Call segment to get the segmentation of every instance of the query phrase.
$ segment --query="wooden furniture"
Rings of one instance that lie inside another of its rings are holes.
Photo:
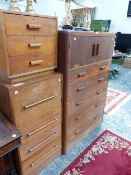
[[[61,154],[61,94],[62,78],[61,74],[54,72],[54,70],[57,66],[56,54],[57,52],[57,18],[55,17],[32,15],[24,13],[15,13],[4,11],[0,12],[0,20],[1,24],[0,29],[0,37],[2,38],[0,42],[0,77],[1,81],[0,86],[0,108],[3,112],[17,128],[22,134],[21,145],[18,149],[18,158],[22,175],[35,175],[54,159]]]
[[[104,107],[107,88],[108,82],[108,77],[110,66],[111,59],[112,55],[112,51],[114,39],[114,35],[111,33],[102,33],[86,32],[64,31],[58,31],[58,71],[63,73],[63,119],[63,152],[65,153],[71,149],[74,145],[88,133],[101,123],[103,114]]]
[[[24,13],[12,13],[8,11],[1,11],[0,14],[0,52],[0,79],[8,83],[13,83],[27,79],[38,77],[47,74],[47,69],[49,75],[49,70],[54,70],[57,65],[57,60],[56,56],[57,52],[57,18],[55,17],[32,15]]]
[[[20,144],[20,140],[21,134],[5,117],[0,110],[0,175],[10,175],[8,174],[16,175],[17,173],[17,169],[15,161],[15,156],[14,154],[16,149]]]

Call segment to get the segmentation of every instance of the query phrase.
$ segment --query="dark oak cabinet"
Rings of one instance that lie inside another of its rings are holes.
[[[63,152],[65,153],[69,151],[76,143],[91,131],[102,122],[102,118],[104,109],[106,95],[108,82],[108,78],[112,53],[114,38],[114,34],[110,33],[85,32],[67,31],[58,31],[58,71],[64,74],[63,85],[64,83],[63,92]]]

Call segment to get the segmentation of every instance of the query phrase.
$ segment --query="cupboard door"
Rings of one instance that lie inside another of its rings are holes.
[[[78,67],[83,66],[94,63],[95,62],[103,60],[111,59],[112,55],[112,49],[113,41],[112,37],[102,37],[96,36],[92,37],[86,36],[70,36],[69,39],[69,62],[70,68],[74,68]]]
[[[111,59],[112,57],[112,51],[114,39],[111,37],[94,37],[94,43],[95,47],[94,51],[95,49],[94,56],[94,60],[95,62],[104,60]]]
[[[91,37],[81,36],[70,36],[69,41],[70,44],[69,45],[70,49],[69,47],[69,60],[70,68],[75,68],[80,66],[84,66],[86,65],[94,62],[94,57],[91,55],[95,54],[93,53],[94,49],[93,43],[94,43],[93,39]]]

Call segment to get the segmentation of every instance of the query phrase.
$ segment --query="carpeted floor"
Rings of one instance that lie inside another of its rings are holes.
[[[41,175],[60,175],[61,172],[78,156],[90,143],[100,135],[103,131],[107,129],[112,131],[130,141],[131,141],[131,126],[130,128],[131,120],[131,100],[121,107],[121,109],[114,114],[109,116],[107,115],[104,116],[103,121],[103,122],[100,127],[97,128],[91,133],[74,148],[69,154],[61,156],[54,161],[45,169],[38,174]],[[109,85],[109,87],[120,90],[126,92],[131,93],[131,69],[124,68],[123,65],[117,65],[115,64],[111,67],[118,69],[121,75],[120,76],[116,76],[113,80],[110,80]]]

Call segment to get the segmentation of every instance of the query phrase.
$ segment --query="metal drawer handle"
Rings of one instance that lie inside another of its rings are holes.
[[[79,135],[85,130],[83,128],[75,132],[75,135]]]
[[[42,43],[30,43],[29,42],[28,47],[33,48],[38,48],[42,46]]]
[[[27,109],[35,106],[45,102],[54,98],[57,97],[57,93],[56,95],[51,96],[47,98],[34,103],[27,105],[24,106],[25,109]]]
[[[75,118],[76,121],[82,118],[84,116],[80,115]]]
[[[54,119],[50,122],[45,125],[44,125],[41,127],[29,133],[27,133],[27,136],[32,136],[34,134],[47,127],[58,120],[56,117],[55,119]]]
[[[38,163],[40,161],[47,156],[57,148],[59,147],[56,145],[54,147],[41,157],[39,159],[29,165],[32,167]]]
[[[88,73],[86,72],[81,72],[83,73],[79,73],[78,76],[78,77],[82,77],[86,75]]]
[[[31,61],[30,60],[29,65],[33,66],[42,64],[43,62],[43,60],[33,60],[35,61]]]
[[[105,80],[105,78],[103,77],[101,78],[100,79],[99,77],[98,82],[101,82]]]
[[[54,132],[52,135],[43,141],[41,142],[36,146],[31,149],[27,150],[30,152],[32,152],[38,148],[42,145],[47,142],[51,139],[55,137],[57,134],[57,132]]]
[[[27,24],[27,28],[30,29],[37,29],[37,30],[41,28],[41,25],[33,24]]]
[[[106,69],[106,66],[102,66],[98,69],[102,70]]]
[[[83,87],[77,88],[78,93],[79,92],[82,91],[85,87],[86,89],[86,86],[81,86]]]
[[[79,101],[81,102],[76,103],[76,106],[79,106],[85,102],[83,101]]]

